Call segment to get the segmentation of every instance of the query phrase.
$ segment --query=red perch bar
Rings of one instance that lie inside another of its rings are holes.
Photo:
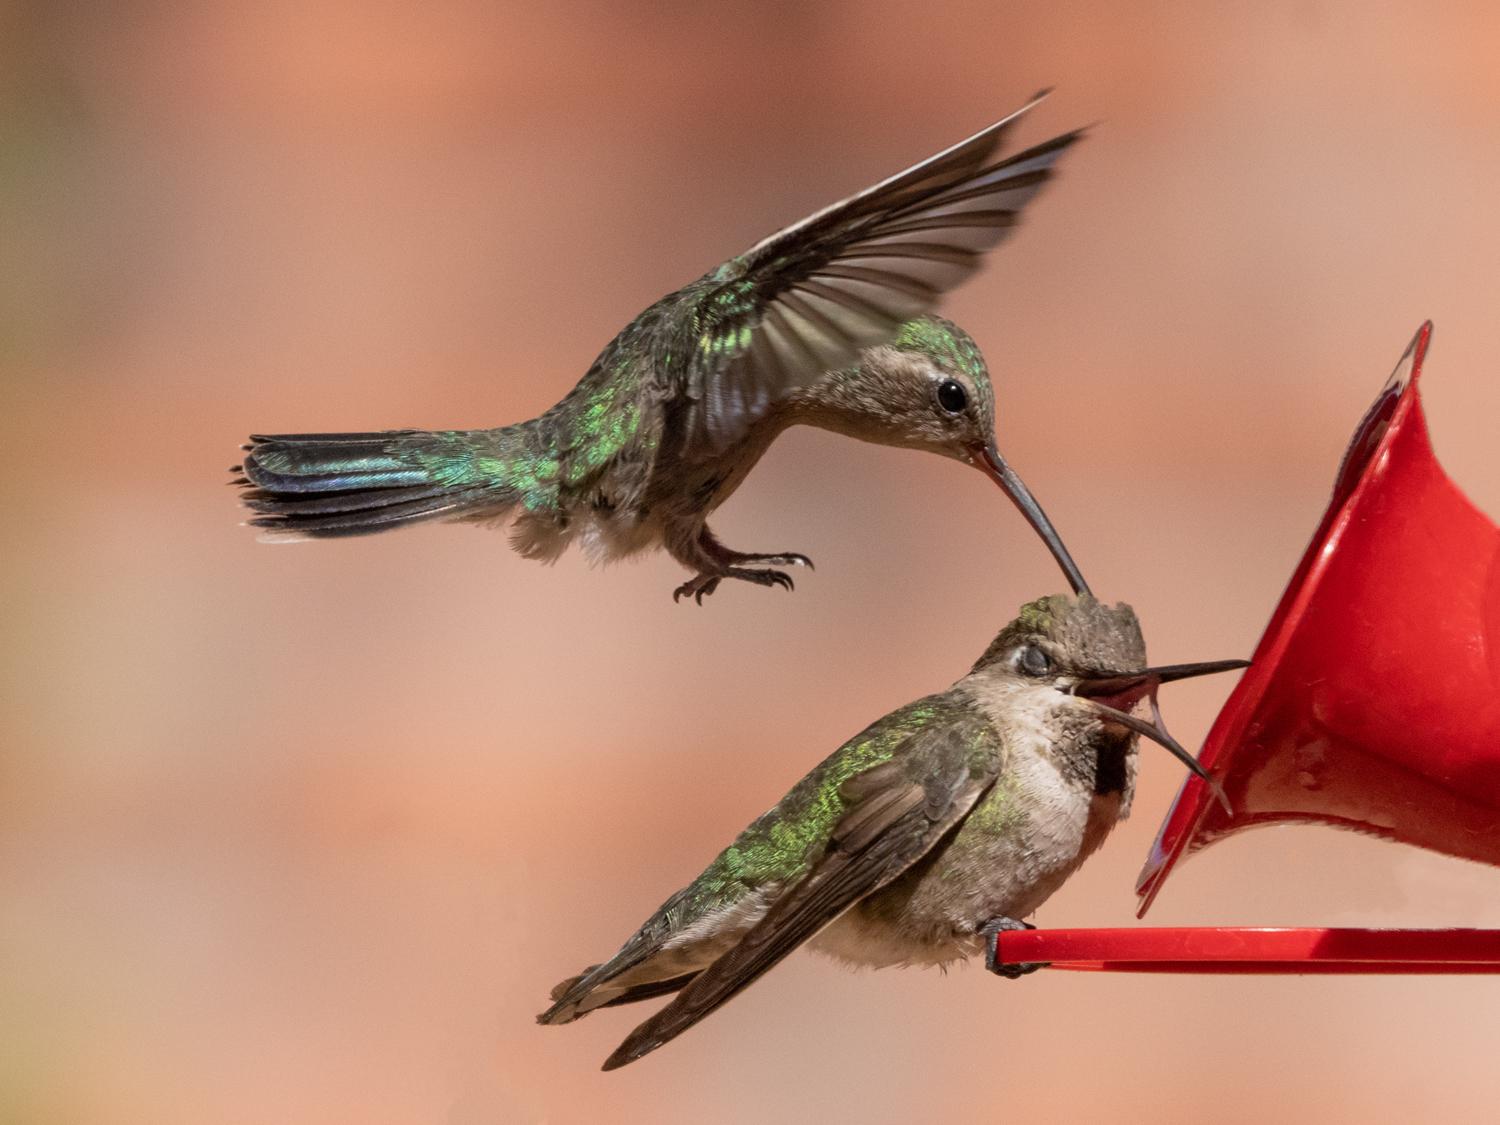
[[[1139,927],[1112,929],[1063,929],[1002,932],[999,936],[1000,961],[1005,964],[1043,963],[1054,970],[1247,974],[1388,974],[1500,973],[1500,931],[1472,929],[1405,929],[1198,927]]]

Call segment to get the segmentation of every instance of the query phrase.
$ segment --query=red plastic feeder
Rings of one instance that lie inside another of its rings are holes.
[[[1227,793],[1233,812],[1226,811],[1201,780],[1189,777],[1164,822],[1136,886],[1143,916],[1178,859],[1234,832],[1259,825],[1299,822],[1333,824],[1496,866],[1500,859],[1500,529],[1469,502],[1436,464],[1417,387],[1431,334],[1431,323],[1424,324],[1356,431],[1340,469],[1332,500],[1247,669],[1216,720],[1199,757]],[[1128,971],[1446,973],[1500,972],[1500,931],[1210,927],[1019,931],[1000,934],[1003,962],[1047,962],[1057,968]]]

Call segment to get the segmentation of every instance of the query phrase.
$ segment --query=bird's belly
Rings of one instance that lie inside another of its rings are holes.
[[[647,514],[619,510],[591,511],[580,528],[578,538],[586,558],[592,563],[614,562],[660,545],[663,539],[663,529],[660,521]]]
[[[1022,762],[978,804],[951,839],[909,872],[857,904],[821,933],[813,947],[847,962],[876,967],[901,964],[940,964],[980,954],[985,944],[976,931],[986,922],[1001,917],[1021,920],[1034,913],[1103,841],[1120,818],[1124,794],[1091,795],[1061,777],[1049,761]]]
[[[866,917],[857,904],[820,932],[809,944],[809,949],[852,966],[878,968],[898,966],[939,966],[966,959],[981,950],[980,944],[974,933],[958,933],[949,925],[925,928],[910,924],[893,924],[887,919]]]

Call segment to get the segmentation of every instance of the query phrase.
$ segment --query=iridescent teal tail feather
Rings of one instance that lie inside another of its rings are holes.
[[[252,436],[238,474],[245,505],[258,514],[249,521],[275,539],[326,538],[368,534],[435,519],[485,519],[503,516],[522,496],[510,481],[508,453],[524,455],[527,443],[518,426],[502,430],[429,432],[413,430],[364,433]]]

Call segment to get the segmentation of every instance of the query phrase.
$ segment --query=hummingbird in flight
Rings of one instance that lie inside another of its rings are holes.
[[[1089,596],[1055,595],[1029,603],[1001,630],[968,674],[947,690],[893,711],[845,743],[754,822],[689,885],[671,896],[612,957],[557,985],[540,1024],[568,1023],[596,1009],[674,993],[673,1000],[635,1029],[603,1065],[607,1071],[635,1061],[706,1017],[803,943],[855,966],[940,965],[984,953],[988,967],[1009,977],[1036,967],[999,964],[996,934],[1019,927],[1069,877],[1129,811],[1136,778],[1139,734],[1163,745],[1211,785],[1206,771],[1165,729],[1156,706],[1156,688],[1166,682],[1243,667],[1237,660],[1147,668],[1137,617],[1127,605],[1106,606]],[[1143,699],[1151,702],[1150,722],[1130,713]]]
[[[1052,176],[1054,163],[1083,133],[1072,131],[1005,158],[996,157],[1013,125],[1046,93],[957,145],[780,231],[645,310],[609,343],[573,390],[538,418],[492,429],[251,436],[234,481],[267,539],[357,536],[436,519],[495,524],[510,520],[512,546],[525,557],[554,561],[575,539],[593,560],[608,561],[660,546],[694,575],[673,592],[700,602],[727,578],[791,589],[787,567],[813,565],[799,552],[740,552],[721,544],[706,520],[737,488],[777,435],[791,424],[807,424],[884,445],[926,450],[978,467],[1001,486],[1044,540],[1077,593],[1087,586],[1046,515],[995,445],[994,393],[984,359],[974,341],[956,325],[930,315],[942,295],[977,269],[984,253],[1009,236],[1025,206]]]

